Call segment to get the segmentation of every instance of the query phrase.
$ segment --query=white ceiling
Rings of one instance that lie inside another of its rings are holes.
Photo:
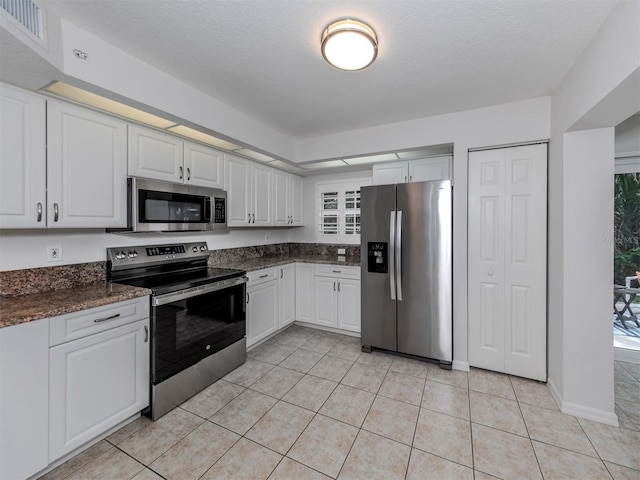
[[[303,0],[45,0],[43,5],[85,30],[163,70],[215,98],[294,138],[303,138],[548,95],[553,92],[613,8],[616,0]],[[333,20],[350,16],[368,22],[379,35],[379,56],[372,66],[360,72],[342,72],[325,63],[319,50],[321,30]]]

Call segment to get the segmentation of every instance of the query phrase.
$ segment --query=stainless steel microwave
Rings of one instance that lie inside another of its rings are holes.
[[[226,208],[226,190],[195,186],[131,177],[128,180],[128,227],[125,231],[136,232],[208,231],[227,229]]]

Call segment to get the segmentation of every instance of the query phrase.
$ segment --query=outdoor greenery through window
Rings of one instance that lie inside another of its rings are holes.
[[[614,232],[615,245],[614,250],[614,284],[625,285],[625,278],[634,275],[636,271],[640,271],[640,173],[624,173],[615,175]]]

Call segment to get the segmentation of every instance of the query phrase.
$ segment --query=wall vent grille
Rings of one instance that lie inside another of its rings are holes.
[[[0,7],[4,10],[16,20],[34,36],[38,39],[43,40],[43,19],[42,10],[31,0],[0,0]]]

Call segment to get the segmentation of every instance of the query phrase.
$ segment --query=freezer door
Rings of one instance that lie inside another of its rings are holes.
[[[401,239],[397,259],[401,276],[398,280],[397,324],[398,351],[448,362],[452,361],[452,196],[451,182],[447,180],[401,184],[397,186],[398,235]]]
[[[391,280],[393,271],[393,241],[390,226],[395,215],[395,185],[365,186],[361,190],[361,344],[396,351],[396,303],[394,299],[395,293],[391,288],[395,286]]]

